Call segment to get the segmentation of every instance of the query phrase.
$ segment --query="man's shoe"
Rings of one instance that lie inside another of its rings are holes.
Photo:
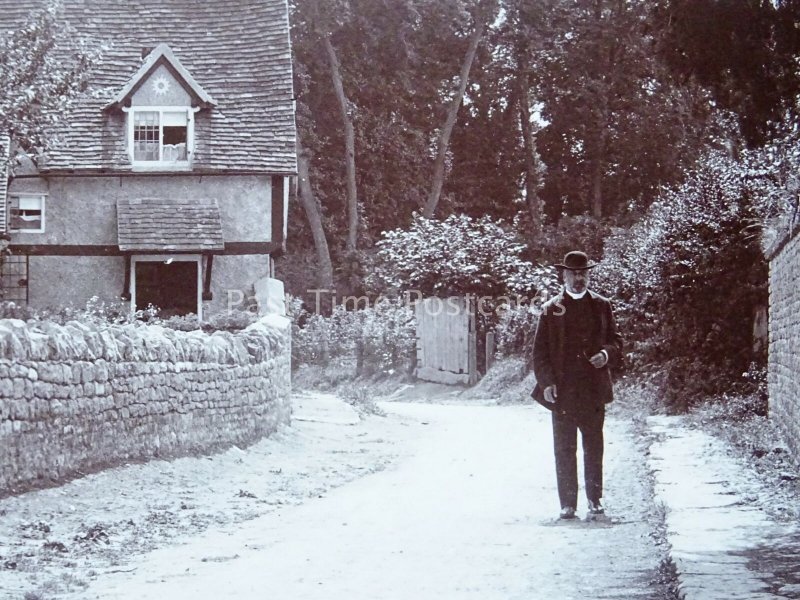
[[[591,501],[591,499],[588,503],[589,509],[588,511],[590,515],[602,515],[606,512],[604,508],[599,501]]]
[[[576,518],[575,508],[567,506],[562,508],[560,512],[559,519],[572,519]]]

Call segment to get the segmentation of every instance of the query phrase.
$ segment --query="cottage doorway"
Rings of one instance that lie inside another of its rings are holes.
[[[200,274],[200,258],[190,257],[169,257],[156,260],[144,257],[133,260],[133,290],[132,299],[136,310],[142,310],[152,305],[158,308],[161,317],[167,317],[194,313],[201,317]]]

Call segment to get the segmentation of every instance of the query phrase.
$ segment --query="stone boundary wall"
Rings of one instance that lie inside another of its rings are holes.
[[[778,244],[770,255],[770,271],[768,388],[771,417],[780,428],[796,459],[800,461],[800,233],[796,228]]]
[[[128,461],[201,453],[256,441],[290,420],[290,328],[287,318],[269,315],[241,332],[183,332],[150,325],[90,325],[74,321],[62,326],[49,323],[29,323],[10,319],[0,320],[0,497]]]

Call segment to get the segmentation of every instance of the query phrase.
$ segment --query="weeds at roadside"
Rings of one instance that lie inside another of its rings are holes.
[[[364,386],[349,386],[343,390],[339,392],[339,396],[346,402],[355,408],[359,415],[362,419],[370,415],[386,417],[385,411],[378,406],[368,388]]]
[[[722,439],[743,463],[751,467],[763,485],[768,501],[763,503],[767,511],[780,520],[787,521],[800,519],[800,506],[796,503],[800,493],[800,465],[794,460],[775,423],[763,414],[761,398],[751,396],[735,396],[727,395],[712,399],[696,407],[688,416],[690,424]]]
[[[644,457],[649,455],[651,445],[658,439],[648,427],[647,418],[663,410],[658,403],[657,383],[647,378],[624,377],[617,384],[615,392],[615,400],[610,406],[610,411],[630,423],[635,436],[636,444]],[[647,487],[653,501],[652,507],[648,512],[648,520],[651,525],[649,536],[661,555],[661,560],[658,567],[653,574],[652,585],[654,592],[653,600],[677,600],[681,597],[678,591],[678,572],[670,554],[670,546],[667,536],[666,520],[668,509],[665,503],[655,496],[655,475],[651,468],[646,467]]]
[[[677,567],[671,557],[667,556],[660,563],[658,568],[657,583],[663,588],[663,600],[677,600],[682,597],[679,592],[678,577]]]
[[[38,589],[24,592],[23,600],[47,600],[57,595],[76,591],[77,590],[85,590],[88,586],[87,581],[70,573],[62,573],[59,577],[53,578],[41,585]]]

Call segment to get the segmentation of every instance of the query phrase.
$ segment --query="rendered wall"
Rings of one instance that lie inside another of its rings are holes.
[[[290,420],[290,330],[287,319],[269,316],[239,333],[180,332],[147,325],[99,326],[70,322],[64,325],[26,323],[18,320],[0,320],[0,496],[127,461],[201,453],[256,441]]]
[[[270,242],[272,235],[271,208],[271,178],[266,176],[243,176],[149,175],[144,174],[127,177],[82,177],[20,178],[13,180],[11,193],[45,193],[45,233],[13,233],[12,244],[84,246],[116,248],[117,242],[116,201],[121,198],[139,197],[188,198],[213,198],[219,205],[225,242]],[[29,304],[34,307],[83,306],[94,296],[106,301],[118,301],[123,292],[125,269],[124,256],[117,254],[106,256],[76,256],[32,255],[29,262]],[[214,299],[204,304],[204,317],[226,309],[229,297],[238,298],[240,292],[251,296],[254,283],[269,274],[269,254],[232,254],[215,256],[210,289]]]
[[[36,308],[70,307],[83,308],[89,299],[96,296],[100,300],[108,302],[119,302],[124,286],[125,258],[121,256],[30,256],[28,264],[28,284],[29,306]]]
[[[216,199],[219,206],[225,242],[271,242],[271,180],[269,176],[150,175],[142,174],[134,176],[21,178],[13,180],[8,193],[47,193],[45,204],[45,233],[12,233],[12,244],[109,245],[117,245],[116,201],[121,198]]]

